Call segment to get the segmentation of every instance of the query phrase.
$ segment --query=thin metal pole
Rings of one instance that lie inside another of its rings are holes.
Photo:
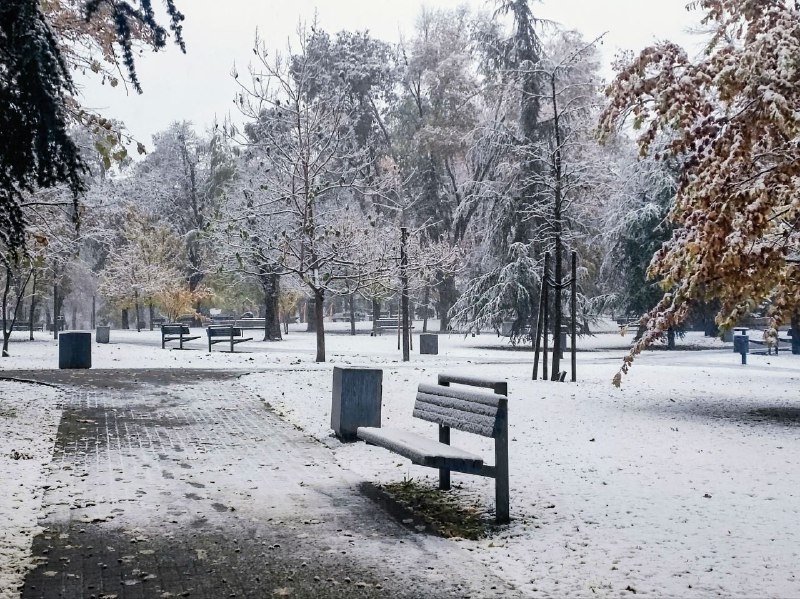
[[[547,280],[549,275],[550,253],[545,254],[544,276],[543,295],[544,293],[543,303],[544,307],[543,330],[543,350],[542,354],[543,360],[543,380],[548,380],[548,366],[547,362],[548,350],[549,308],[549,284]]]
[[[537,380],[538,374],[538,369],[541,345],[541,339],[543,320],[544,290],[544,287],[546,283],[544,277],[543,277],[540,284],[540,294],[538,308],[534,346],[534,359],[532,380]]]
[[[576,340],[577,318],[577,253],[574,249],[571,254],[571,316],[572,324],[570,352],[571,350],[571,381],[576,383]]]

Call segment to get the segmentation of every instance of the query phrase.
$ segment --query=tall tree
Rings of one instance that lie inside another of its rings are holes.
[[[632,114],[634,128],[645,128],[638,141],[642,155],[653,151],[653,141],[663,133],[673,139],[664,156],[675,158],[681,167],[673,217],[677,227],[672,239],[655,254],[649,274],[661,281],[665,293],[658,305],[649,312],[648,331],[626,357],[613,382],[618,386],[637,354],[670,328],[685,320],[693,302],[717,298],[721,305],[716,322],[727,329],[764,299],[771,299],[776,321],[793,320],[795,334],[800,335],[800,205],[797,201],[800,176],[800,77],[800,6],[784,0],[699,0],[690,6],[703,12],[702,22],[713,30],[704,55],[693,62],[677,44],[666,42],[647,48],[630,63],[624,64],[608,89],[609,105],[601,117],[601,129],[607,136]]]
[[[224,194],[235,173],[233,157],[221,132],[215,129],[206,136],[198,135],[189,122],[175,122],[165,131],[154,136],[154,149],[138,167],[128,182],[129,194],[135,194],[150,212],[169,224],[183,241],[187,284],[192,291],[198,288],[209,271],[213,269],[213,245],[208,234],[218,214]]]
[[[300,279],[313,297],[317,344],[316,361],[326,360],[323,316],[326,297],[339,291],[339,283],[352,278],[359,266],[362,273],[370,265],[356,262],[353,257],[369,230],[368,220],[359,218],[360,208],[354,200],[353,188],[365,182],[369,156],[356,142],[353,111],[345,90],[338,86],[318,86],[322,54],[309,52],[311,36],[308,31],[300,29],[296,46],[285,55],[271,56],[261,40],[256,40],[255,52],[257,64],[251,66],[249,82],[242,82],[237,71],[233,74],[241,86],[235,102],[248,120],[248,136],[242,142],[257,149],[263,158],[263,163],[254,193],[251,212],[263,219],[276,221],[281,225],[265,240],[278,258],[279,274],[291,274]]]

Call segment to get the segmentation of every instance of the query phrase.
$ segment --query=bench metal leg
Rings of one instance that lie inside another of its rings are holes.
[[[450,477],[450,469],[440,468],[439,471],[439,490],[450,490],[451,486]],[[450,443],[450,427],[443,426],[439,425],[439,442],[449,445]]]
[[[496,498],[496,523],[503,524],[510,522],[509,487],[508,444],[508,435],[507,416],[505,416],[506,420],[500,428],[500,433],[495,439],[495,453],[496,457],[495,474]]]

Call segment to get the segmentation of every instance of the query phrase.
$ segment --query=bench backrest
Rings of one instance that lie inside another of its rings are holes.
[[[507,396],[478,391],[454,389],[446,386],[431,384],[420,384],[417,393],[413,416],[420,419],[436,423],[440,425],[483,436],[496,438],[504,432],[507,421]]]
[[[236,336],[242,336],[242,331],[240,328],[236,328],[229,326],[211,326],[206,329],[208,337],[230,337],[231,335]]]
[[[188,334],[189,330],[188,326],[180,324],[166,324],[161,326],[161,331],[163,335]]]

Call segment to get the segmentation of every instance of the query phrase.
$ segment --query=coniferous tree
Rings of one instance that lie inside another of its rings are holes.
[[[70,124],[81,118],[76,91],[69,71],[70,65],[64,56],[64,30],[52,27],[48,16],[81,10],[86,21],[100,22],[99,31],[105,26],[113,27],[114,35],[132,83],[137,91],[141,90],[135,70],[133,40],[144,39],[156,49],[165,46],[167,32],[155,19],[151,0],[94,0],[67,6],[63,2],[42,3],[38,0],[4,0],[0,5],[0,126],[5,140],[0,149],[0,251],[14,255],[23,250],[26,219],[24,214],[25,194],[37,188],[48,188],[65,183],[72,193],[76,218],[78,196],[86,190],[82,175],[85,169],[79,150],[68,134]],[[182,48],[181,25],[183,17],[171,0],[165,0],[171,28]],[[101,124],[99,120],[92,119],[93,125]],[[114,56],[114,48],[109,48],[110,55]]]

